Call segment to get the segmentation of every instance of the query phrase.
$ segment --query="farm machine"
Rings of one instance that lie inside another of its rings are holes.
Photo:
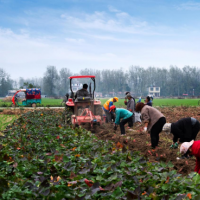
[[[91,75],[87,75],[89,76],[73,76],[69,77],[70,81],[70,87],[71,95],[68,95],[68,97],[65,106],[65,120],[68,124],[69,123],[71,122],[73,126],[78,126],[82,124],[90,124],[92,128],[94,124],[98,124],[100,125],[105,122],[105,118],[103,118],[102,114],[102,110],[101,101],[99,100],[95,100],[94,96],[95,86],[96,88],[95,81],[95,76]],[[72,89],[72,80],[75,79],[82,79],[84,78],[88,78],[92,80],[93,84],[93,92],[92,89],[91,82],[89,85],[89,95],[87,96],[76,96],[74,91]]]

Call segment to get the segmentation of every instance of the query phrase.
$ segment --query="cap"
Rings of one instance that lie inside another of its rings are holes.
[[[110,108],[110,111],[108,112],[110,112],[116,108],[115,104],[114,106],[113,104]]]
[[[114,99],[118,102],[119,97],[118,99],[118,97],[114,97]]]

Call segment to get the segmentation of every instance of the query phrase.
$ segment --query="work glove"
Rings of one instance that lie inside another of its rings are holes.
[[[114,130],[117,130],[117,125],[115,123]]]
[[[124,101],[124,104],[127,105],[127,101]]]
[[[178,148],[178,143],[176,141],[176,143],[171,145],[170,148],[170,149],[174,149]]]
[[[144,127],[143,132],[147,132],[147,127]]]

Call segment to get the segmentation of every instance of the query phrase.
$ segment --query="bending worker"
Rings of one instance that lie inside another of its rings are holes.
[[[180,149],[180,153],[183,155],[194,155],[196,158],[196,165],[194,171],[198,173],[199,175],[200,173],[200,140],[196,141],[193,140],[189,142],[185,142],[181,144]]]
[[[178,148],[178,140],[179,138],[179,142],[188,142],[192,140],[195,140],[198,133],[200,129],[200,124],[198,120],[194,118],[190,117],[186,118],[183,118],[174,123],[166,123],[163,127],[163,131],[167,133],[171,133],[174,135],[173,140],[173,144],[169,147],[172,148]]]
[[[127,94],[125,98],[125,103],[127,98],[128,100],[127,104],[126,102],[127,107],[127,111],[128,110],[134,114],[132,116],[133,120],[132,118],[133,123],[132,124],[128,124],[130,128],[131,127],[132,127],[135,121],[135,116],[134,112],[135,108],[135,99],[131,96],[130,92],[129,94]]]
[[[146,132],[148,131],[150,133],[151,141],[151,145],[152,149],[154,149],[158,146],[159,138],[159,133],[162,132],[162,129],[165,123],[166,123],[166,119],[164,115],[161,112],[154,108],[144,104],[145,103],[139,102],[141,103],[137,103],[135,110],[136,112],[140,112],[141,114],[141,119],[143,123],[144,121],[145,126],[143,131]]]
[[[116,116],[114,130],[117,130],[117,125],[120,125],[121,135],[122,136],[126,135],[125,134],[125,130],[124,126],[127,122],[128,123],[133,126],[133,124],[132,117],[133,113],[125,109],[121,108],[116,108],[114,105],[110,107],[110,112],[114,112]],[[120,123],[120,119],[122,119],[121,121]]]
[[[104,111],[106,115],[107,121],[108,122],[112,122],[112,118],[114,118],[113,114],[114,113],[110,112],[110,108],[113,104],[113,103],[118,101],[118,97],[113,97],[115,98],[111,98],[104,103],[103,108]]]

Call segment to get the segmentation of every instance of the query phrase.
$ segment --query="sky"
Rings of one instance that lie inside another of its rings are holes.
[[[2,68],[14,79],[21,77],[27,78],[38,77],[43,77],[46,70],[47,66],[56,66],[58,71],[62,68],[69,68],[71,72],[76,73],[85,68],[98,69],[121,69],[128,70],[130,66],[138,66],[146,68],[152,66],[162,68],[169,68],[170,64],[181,68],[187,65],[200,67],[200,1],[174,0],[31,0],[0,0],[0,68]]]

